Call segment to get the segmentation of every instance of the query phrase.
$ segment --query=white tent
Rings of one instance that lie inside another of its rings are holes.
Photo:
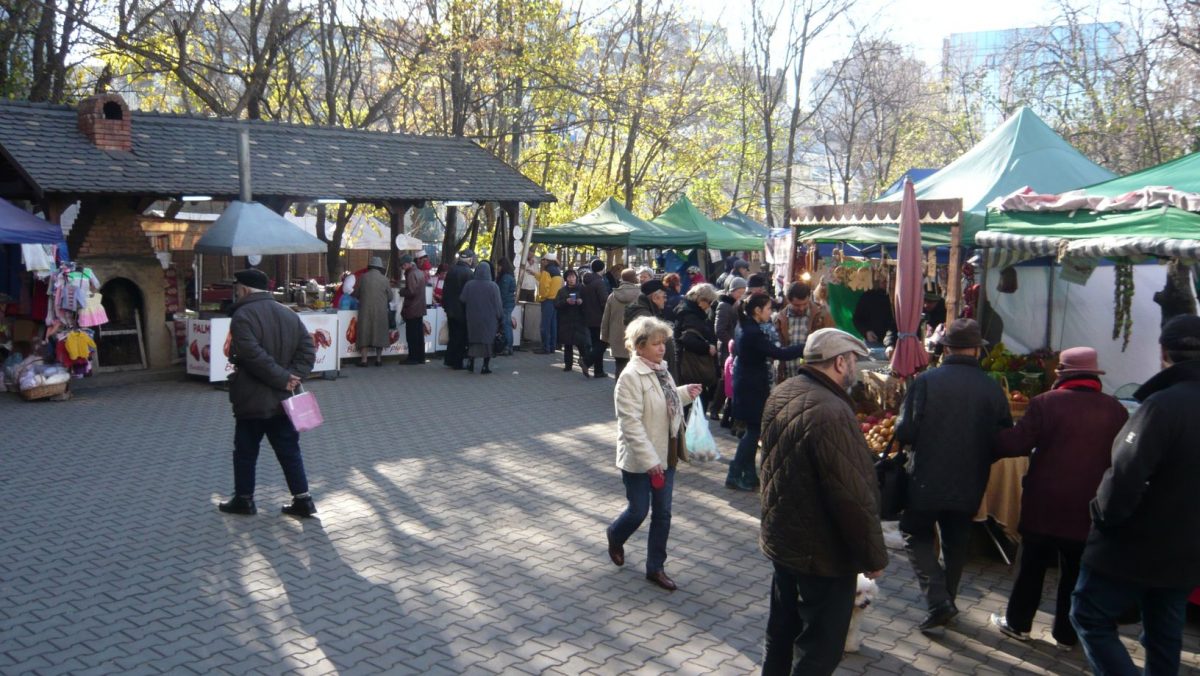
[[[1143,383],[1160,369],[1158,339],[1160,331],[1161,311],[1152,296],[1165,285],[1166,267],[1156,264],[1134,265],[1133,327],[1128,347],[1122,352],[1123,338],[1111,339],[1114,316],[1114,266],[1096,267],[1085,285],[1069,283],[1059,278],[1061,266],[1025,265],[1015,267],[1018,277],[1018,292],[1010,294],[997,293],[995,289],[1000,273],[996,268],[989,269],[987,299],[1004,323],[1003,342],[1015,354],[1024,354],[1045,347],[1047,307],[1051,313],[1051,349],[1057,351],[1074,346],[1088,346],[1097,350],[1101,367],[1108,373],[1101,377],[1105,390],[1110,393],[1127,383]],[[1053,274],[1053,303],[1049,307],[1051,276]]]

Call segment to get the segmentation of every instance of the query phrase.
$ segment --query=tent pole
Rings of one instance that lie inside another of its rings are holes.
[[[1051,349],[1052,335],[1052,315],[1054,299],[1054,281],[1055,261],[1052,257],[1048,271],[1049,271],[1048,290],[1048,301],[1046,317],[1045,342],[1044,346],[1047,350]]]

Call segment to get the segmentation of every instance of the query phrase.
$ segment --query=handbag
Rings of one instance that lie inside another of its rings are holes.
[[[323,424],[323,416],[314,394],[310,392],[299,392],[293,391],[292,395],[281,402],[284,410],[297,432],[305,432],[316,428]],[[301,390],[302,386],[298,385],[296,390]]]
[[[437,340],[437,344],[448,344],[449,336],[448,321],[440,325]]]
[[[507,349],[507,342],[503,332],[501,331],[494,336],[492,348],[493,350],[493,354],[499,354],[505,352]]]
[[[905,508],[907,502],[909,477],[905,468],[908,458],[907,453],[903,450],[893,456],[887,456],[895,442],[894,437],[874,464],[880,491],[880,519],[885,520],[893,520],[898,519]]]
[[[700,384],[707,388],[716,384],[718,377],[715,360],[712,356],[693,353],[685,348],[680,344],[679,349],[681,353],[679,370],[681,384]],[[690,332],[700,335],[694,328],[683,331],[684,335]]]

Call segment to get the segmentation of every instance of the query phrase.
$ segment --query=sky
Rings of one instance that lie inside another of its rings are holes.
[[[1052,24],[1059,13],[1053,0],[860,0],[851,17],[860,25],[866,24],[868,30],[875,35],[886,32],[893,41],[912,46],[914,55],[933,66],[939,63],[943,39],[953,33],[1004,29]],[[694,16],[716,21],[727,28],[732,43],[740,45],[740,26],[749,20],[746,9],[750,3],[745,0],[683,0],[681,7]],[[1113,0],[1073,0],[1072,4],[1078,6],[1098,4],[1097,16],[1101,21],[1120,20],[1125,14],[1124,3]],[[819,68],[841,55],[849,44],[844,34],[829,36],[818,53],[825,58],[826,63],[813,64]],[[1157,0],[1131,0],[1135,6],[1153,6]]]

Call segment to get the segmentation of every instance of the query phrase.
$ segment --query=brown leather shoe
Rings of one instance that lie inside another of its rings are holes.
[[[676,583],[663,571],[659,571],[654,573],[648,573],[646,576],[647,579],[662,588],[669,591],[673,591],[677,589]]]
[[[608,553],[611,560],[615,565],[619,567],[624,565],[624,553],[622,545],[617,545],[609,541],[608,548]]]

